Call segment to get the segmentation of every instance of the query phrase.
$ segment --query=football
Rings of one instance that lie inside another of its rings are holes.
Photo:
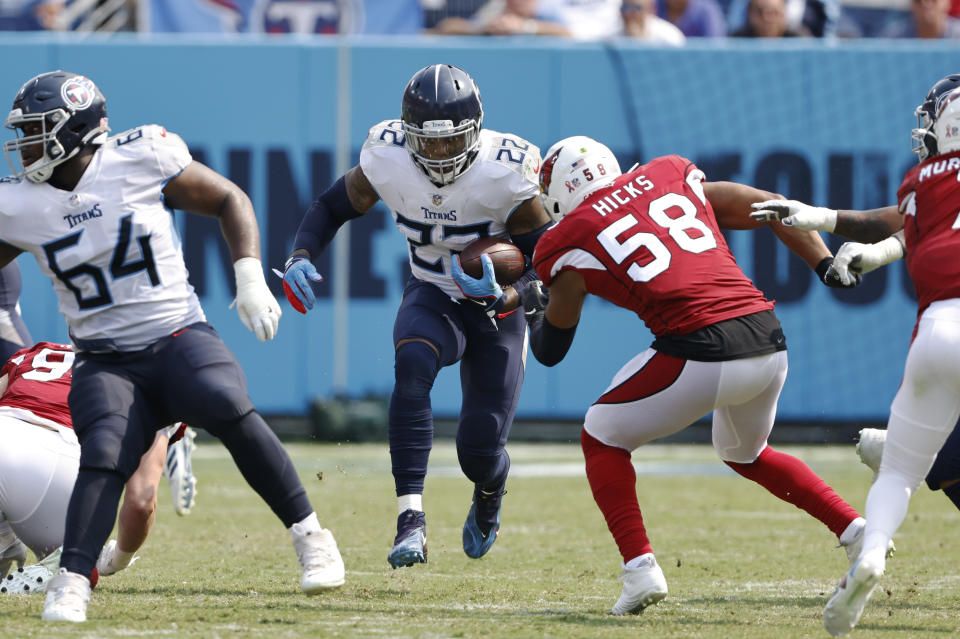
[[[485,237],[477,240],[468,245],[460,254],[460,261],[464,272],[475,278],[480,278],[483,274],[481,255],[485,253],[489,256],[493,264],[497,282],[501,285],[512,284],[522,275],[526,268],[525,257],[518,247],[505,239],[494,237]]]

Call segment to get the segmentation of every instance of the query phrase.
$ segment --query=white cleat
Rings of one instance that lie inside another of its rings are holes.
[[[291,528],[295,548],[302,570],[301,588],[307,595],[316,594],[324,590],[335,588],[343,585],[345,581],[345,567],[332,532],[322,528],[318,531],[308,531],[298,523]]]
[[[861,616],[868,600],[883,574],[885,566],[885,557],[882,551],[871,551],[859,559],[851,569],[841,580],[834,593],[826,604],[823,615],[824,628],[833,636],[843,636],[855,627]]]
[[[117,540],[110,540],[102,549],[97,561],[96,566],[98,572],[100,576],[110,576],[132,565],[140,557],[136,556],[132,557],[129,562],[123,565],[118,564],[116,560],[117,544]]]
[[[640,566],[633,568],[624,567],[623,572],[620,578],[623,582],[623,590],[618,600],[611,610],[612,615],[640,614],[648,607],[657,603],[665,598],[668,592],[667,585],[664,575],[653,554],[648,553],[641,556]]]
[[[91,589],[89,580],[84,576],[70,572],[64,568],[60,568],[59,572],[49,583],[45,602],[41,617],[44,621],[59,621],[82,622],[86,621],[86,611],[89,603]]]
[[[164,466],[164,473],[170,486],[175,512],[182,517],[188,515],[195,504],[196,496],[196,485],[197,481],[192,470],[192,454],[195,448],[196,431],[187,426],[181,439],[175,443],[169,446]]]
[[[841,542],[840,546],[843,547],[846,553],[851,569],[859,557],[862,547],[866,521],[861,517],[853,522],[859,524],[854,537],[849,542],[845,544]],[[896,550],[893,540],[890,539],[885,557],[889,558],[894,554]]]
[[[869,428],[864,428],[859,431],[859,438],[855,449],[862,463],[870,468],[873,472],[873,481],[875,481],[878,473],[887,433],[886,430]]]

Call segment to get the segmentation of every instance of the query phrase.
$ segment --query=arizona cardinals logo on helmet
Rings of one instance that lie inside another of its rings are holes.
[[[547,193],[555,164],[560,154],[561,149],[557,149],[554,153],[543,162],[540,173],[540,189],[541,193]]]

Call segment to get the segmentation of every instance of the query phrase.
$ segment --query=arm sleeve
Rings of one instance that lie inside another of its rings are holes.
[[[342,177],[318,197],[304,215],[295,237],[294,250],[301,249],[306,250],[312,259],[316,259],[329,245],[340,226],[352,219],[359,217],[364,213],[355,210],[348,197],[344,177]]]
[[[566,355],[573,341],[577,326],[561,329],[553,326],[546,318],[542,311],[536,314],[532,319],[528,317],[531,350],[538,361],[546,366],[551,367],[559,363]]]

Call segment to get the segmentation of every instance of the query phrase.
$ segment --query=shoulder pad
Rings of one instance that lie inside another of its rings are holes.
[[[123,146],[127,144],[140,142],[148,140],[152,140],[159,144],[183,145],[184,143],[180,136],[172,132],[166,130],[163,126],[152,124],[138,127],[122,132],[108,139],[108,144],[113,144],[118,147]]]
[[[535,145],[515,135],[487,130],[490,135],[488,144],[485,150],[483,159],[500,164],[519,174],[526,180],[535,184],[539,184],[539,173],[541,162],[541,156],[539,148]]]
[[[386,120],[379,123],[370,128],[365,142],[362,148],[369,148],[383,146],[395,146],[404,147],[405,143],[405,135],[403,129],[402,121],[398,119],[396,120]]]

